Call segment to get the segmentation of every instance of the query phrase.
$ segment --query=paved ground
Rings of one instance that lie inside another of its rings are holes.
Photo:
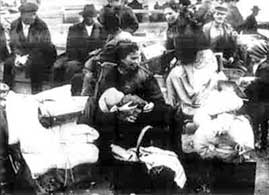
[[[262,156],[257,159],[256,177],[255,184],[255,195],[265,195],[269,194],[269,150],[267,150],[267,153],[262,154]]]

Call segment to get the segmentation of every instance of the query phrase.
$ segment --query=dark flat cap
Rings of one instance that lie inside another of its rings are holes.
[[[215,11],[227,13],[228,11],[228,9],[225,5],[219,4],[217,5],[216,5],[214,9]]]
[[[30,2],[25,2],[27,3],[24,3],[18,8],[21,13],[30,12],[36,12],[38,9],[38,5],[34,3]]]

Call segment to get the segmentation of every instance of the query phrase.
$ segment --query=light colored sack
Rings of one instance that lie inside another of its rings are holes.
[[[197,130],[193,136],[192,140],[193,142],[193,148],[195,152],[199,153],[202,158],[212,158],[217,157],[225,160],[231,158],[242,155],[254,149],[254,136],[252,128],[247,118],[243,115],[237,116],[233,114],[229,114],[225,113],[220,115],[215,119],[214,119],[202,124]]]
[[[46,129],[40,123],[38,119],[38,109],[39,103],[33,95],[22,95],[11,92],[7,96],[6,107],[7,118],[9,133],[9,144],[20,143],[22,154],[31,171],[33,178],[43,174],[50,169],[53,168],[69,169],[80,164],[87,163],[95,163],[98,161],[99,151],[94,142],[99,138],[99,133],[94,129],[86,125],[78,125],[75,123],[67,123]]]

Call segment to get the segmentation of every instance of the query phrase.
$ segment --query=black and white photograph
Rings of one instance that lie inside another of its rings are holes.
[[[0,195],[183,195],[269,195],[269,4],[266,0],[0,0]]]

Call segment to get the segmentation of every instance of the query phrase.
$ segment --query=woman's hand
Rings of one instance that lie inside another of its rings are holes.
[[[137,105],[133,106],[129,106],[132,104],[132,101],[129,102],[125,104],[120,107],[118,107],[118,111],[123,112],[128,112],[137,108]]]
[[[135,122],[137,119],[137,117],[133,115],[129,115],[131,116],[126,117],[126,120],[131,123],[135,123]]]
[[[143,109],[143,112],[147,113],[152,111],[154,108],[154,104],[155,103],[151,102],[147,104],[146,104]]]

